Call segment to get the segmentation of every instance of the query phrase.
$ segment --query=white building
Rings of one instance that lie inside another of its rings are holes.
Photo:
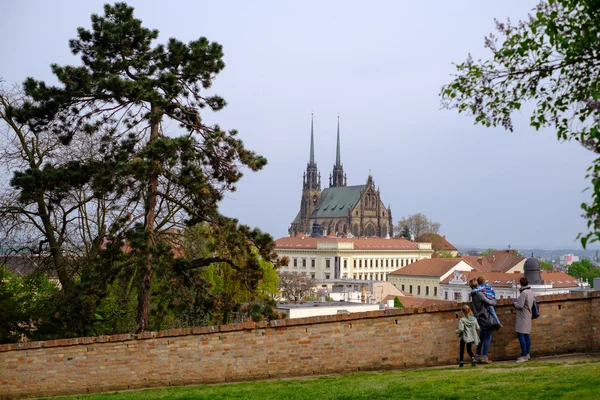
[[[418,243],[403,239],[331,237],[323,237],[319,238],[300,234],[294,237],[286,237],[275,240],[275,250],[280,258],[289,257],[289,264],[280,268],[281,272],[291,272],[308,275],[317,280],[330,279],[345,279],[385,281],[391,272],[411,264],[419,260],[431,258],[433,251],[430,243]]]
[[[511,298],[513,299],[518,297],[520,288],[519,279],[524,275],[521,273],[506,273],[494,271],[488,272],[474,270],[469,272],[459,271],[454,271],[452,275],[446,277],[440,284],[442,299],[447,300],[454,300],[460,302],[471,302],[470,295],[471,289],[468,285],[469,281],[483,275],[487,279],[487,283],[493,287],[496,295],[496,299]],[[573,291],[577,291],[589,289],[589,284],[580,281],[562,272],[551,272],[541,271],[541,277],[544,283],[537,285],[530,285],[536,295],[557,294],[565,294]]]
[[[346,314],[379,310],[381,305],[377,304],[355,303],[345,302],[333,302],[335,301],[325,302],[312,301],[308,302],[284,302],[278,303],[276,310],[287,314],[289,319],[328,315]]]
[[[579,257],[572,254],[566,254],[562,256],[560,256],[560,260],[559,264],[562,266],[566,266],[570,265],[574,262],[576,262],[580,261]]]

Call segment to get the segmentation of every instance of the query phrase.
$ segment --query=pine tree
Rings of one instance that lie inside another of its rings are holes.
[[[104,6],[104,16],[92,15],[92,29],[79,28],[77,38],[70,41],[72,53],[81,57],[81,66],[66,66],[52,65],[52,70],[59,82],[60,86],[49,86],[32,78],[25,80],[25,92],[32,100],[15,112],[22,121],[26,121],[34,130],[45,129],[59,136],[65,145],[71,145],[78,132],[84,132],[101,138],[100,159],[72,162],[68,171],[62,171],[61,184],[66,187],[77,177],[76,183],[87,182],[96,191],[122,197],[129,212],[106,239],[117,243],[127,237],[127,244],[139,258],[137,331],[147,330],[155,246],[162,238],[162,232],[183,222],[190,225],[200,222],[211,224],[225,240],[220,244],[231,251],[220,251],[225,255],[196,260],[179,268],[199,268],[218,261],[226,262],[237,268],[248,268],[254,276],[260,271],[258,258],[240,257],[250,253],[249,247],[255,245],[265,259],[273,259],[273,244],[270,236],[244,226],[219,214],[217,206],[225,191],[233,191],[242,174],[240,166],[259,171],[266,163],[266,159],[246,149],[234,130],[224,131],[217,125],[207,126],[199,115],[201,109],[220,110],[227,104],[221,97],[207,93],[215,77],[224,67],[222,46],[203,37],[186,44],[172,37],[166,45],[154,43],[158,37],[158,31],[144,27],[141,20],[134,18],[134,9],[122,2]],[[165,133],[166,121],[179,128]]]

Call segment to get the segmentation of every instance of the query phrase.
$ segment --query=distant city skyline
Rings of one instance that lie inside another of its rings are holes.
[[[236,129],[247,147],[266,157],[270,163],[259,173],[246,172],[235,193],[228,193],[221,205],[221,212],[277,237],[286,236],[290,223],[298,212],[303,172],[309,157],[311,111],[314,112],[315,158],[325,184],[336,157],[336,122],[340,114],[341,158],[350,185],[365,184],[370,170],[386,205],[390,204],[395,222],[405,215],[421,212],[442,225],[441,231],[452,244],[471,243],[481,248],[500,243],[517,247],[522,243],[543,247],[578,247],[576,235],[587,230],[579,204],[591,200],[585,174],[595,155],[574,142],[560,143],[551,129],[537,132],[528,125],[527,114],[515,116],[515,133],[473,125],[471,118],[440,108],[439,88],[450,81],[454,63],[462,62],[470,52],[474,58],[488,58],[490,54],[483,46],[485,36],[494,30],[494,19],[526,19],[537,0],[507,0],[495,3],[472,0],[457,2],[383,2],[367,3],[355,1],[257,2],[202,2],[175,0],[168,2],[128,0],[146,27],[160,30],[159,43],[175,37],[186,42],[204,36],[223,45],[227,67],[215,80],[211,92],[223,95],[229,105],[219,113],[204,112],[205,123],[217,123],[224,129]],[[79,26],[90,27],[90,14],[103,12],[104,0],[46,2],[35,0],[24,2],[2,2],[0,10],[4,18],[0,31],[7,40],[0,43],[3,60],[0,78],[8,85],[19,85],[29,76],[55,83],[49,64],[76,64],[80,61],[69,52],[68,41]],[[177,124],[169,123],[164,129],[173,129]]]

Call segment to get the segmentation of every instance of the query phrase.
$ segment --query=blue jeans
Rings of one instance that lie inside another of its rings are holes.
[[[518,333],[517,332],[517,336],[520,343],[521,349],[521,356],[525,356],[530,354],[531,341],[530,334]]]
[[[495,307],[490,305],[489,307],[488,305],[488,309],[491,315],[496,321],[498,325],[502,325],[501,324],[497,315],[495,311]]]
[[[477,347],[477,356],[483,357],[487,357],[488,351],[492,336],[492,330],[488,329],[480,329],[480,335],[479,333],[480,342]]]

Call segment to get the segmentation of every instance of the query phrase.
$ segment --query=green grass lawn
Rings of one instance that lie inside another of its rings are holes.
[[[103,399],[244,399],[320,400],[335,399],[480,399],[484,400],[497,399],[600,399],[600,360],[581,362],[531,362],[524,364],[504,364],[461,368],[457,367],[402,371],[373,372],[305,379],[276,380],[242,383],[178,387],[69,397],[64,399],[98,400]]]

